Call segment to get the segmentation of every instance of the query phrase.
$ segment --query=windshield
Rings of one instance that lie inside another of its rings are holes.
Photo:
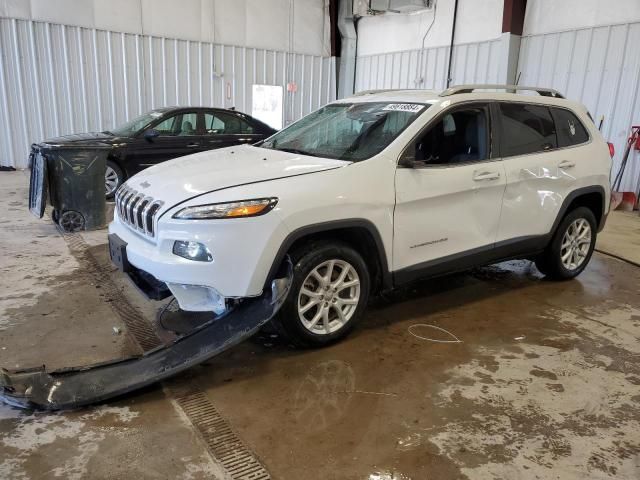
[[[153,121],[162,116],[166,112],[160,111],[150,111],[123,124],[117,127],[108,133],[111,133],[116,136],[132,137],[139,131]]]
[[[290,152],[314,156],[353,161],[360,161],[371,157],[384,149],[414,120],[431,105],[416,103],[369,102],[371,103],[336,103],[328,105],[296,122],[284,130],[272,136],[260,146]]]

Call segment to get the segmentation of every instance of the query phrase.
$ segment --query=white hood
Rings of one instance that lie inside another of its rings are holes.
[[[126,183],[130,188],[164,202],[167,209],[177,203],[204,193],[248,183],[258,182],[326,170],[344,166],[351,162],[346,161],[307,156],[247,145],[243,145],[197,153],[162,163],[147,169],[129,179]]]

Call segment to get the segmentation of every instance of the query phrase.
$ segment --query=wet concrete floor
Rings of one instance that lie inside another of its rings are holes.
[[[511,262],[422,283],[373,302],[359,327],[343,342],[321,350],[294,350],[267,331],[192,371],[189,381],[204,391],[220,413],[276,479],[360,479],[364,480],[467,479],[639,479],[640,475],[640,268],[598,253],[584,273],[575,281],[558,283],[545,280],[528,261]],[[0,405],[0,478],[226,478],[166,389],[158,386],[102,406],[61,414],[24,413]],[[122,327],[97,287],[79,266],[50,222],[29,218],[17,172],[11,183],[0,176],[0,207],[9,212],[0,227],[0,365],[77,364],[135,353],[136,347],[126,334],[113,335],[112,327]],[[160,304],[145,301],[117,272],[108,271],[123,293],[151,319]],[[84,236],[98,262],[109,270],[104,231]]]

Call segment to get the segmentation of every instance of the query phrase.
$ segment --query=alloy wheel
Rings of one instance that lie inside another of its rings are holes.
[[[562,264],[567,270],[572,271],[581,267],[589,253],[592,239],[592,234],[591,227],[588,221],[583,218],[578,218],[569,225],[563,237],[560,250],[561,260]]]
[[[107,165],[105,173],[105,190],[107,196],[111,195],[115,192],[119,185],[120,181],[117,173],[111,166]]]
[[[305,328],[316,335],[326,335],[334,333],[346,325],[356,312],[360,298],[360,278],[355,268],[349,263],[343,260],[333,259],[321,263],[311,270],[305,279],[298,294],[297,306],[299,319]]]

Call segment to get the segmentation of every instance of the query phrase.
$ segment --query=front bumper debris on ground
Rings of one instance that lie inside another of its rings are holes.
[[[21,408],[56,410],[76,408],[102,401],[133,391],[165,379],[200,363],[224,351],[251,336],[278,311],[287,295],[291,282],[291,264],[285,277],[273,280],[270,290],[266,290],[261,297],[244,300],[226,313],[203,324],[169,344],[149,351],[140,356],[112,361],[99,364],[61,369],[49,372],[43,367],[11,371],[0,368],[0,397],[5,403]]]

